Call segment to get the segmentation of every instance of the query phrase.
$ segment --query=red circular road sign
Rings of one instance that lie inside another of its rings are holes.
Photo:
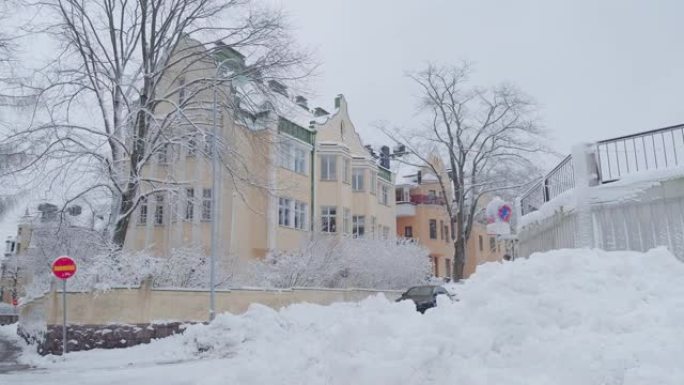
[[[73,259],[67,256],[61,256],[55,260],[52,264],[52,271],[54,275],[58,278],[65,280],[71,277],[75,274],[77,269],[76,264]]]

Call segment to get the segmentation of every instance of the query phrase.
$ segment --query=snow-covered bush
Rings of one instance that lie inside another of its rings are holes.
[[[412,285],[425,283],[431,274],[431,264],[428,257],[429,251],[418,244],[409,240],[353,238],[331,238],[325,237],[309,243],[298,252],[288,253],[271,253],[263,261],[254,263],[252,267],[252,277],[261,281],[261,285],[280,288],[301,287],[355,288],[390,289],[403,289]]]

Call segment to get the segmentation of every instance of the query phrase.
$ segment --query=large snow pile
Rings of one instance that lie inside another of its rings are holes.
[[[584,250],[562,250],[534,255],[527,260],[483,265],[464,285],[454,285],[460,302],[443,302],[423,315],[416,312],[410,303],[394,303],[379,295],[356,304],[345,303],[326,306],[299,304],[277,311],[256,305],[243,315],[220,315],[212,325],[190,327],[184,335],[121,351],[95,351],[70,354],[66,359],[40,358],[27,354],[25,360],[48,368],[48,372],[18,373],[8,377],[9,382],[55,383],[73,374],[71,383],[222,384],[514,384],[529,385],[684,384],[684,265],[662,247],[645,253]],[[157,363],[177,359],[193,361],[159,366],[148,366],[151,360]]]

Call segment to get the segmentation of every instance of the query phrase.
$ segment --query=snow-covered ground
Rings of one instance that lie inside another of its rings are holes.
[[[421,316],[410,303],[393,303],[380,296],[360,302],[323,306],[300,304],[276,311],[257,305],[241,316],[222,315],[211,325],[189,327],[186,334],[123,350],[106,350],[72,353],[65,357],[40,357],[27,350],[21,360],[38,368],[32,371],[0,375],[0,383],[15,384],[242,384],[434,384],[607,385],[684,384],[684,265],[663,248],[644,253],[562,250],[533,255],[530,259],[484,265],[464,285],[452,285],[461,301],[442,304]],[[11,326],[0,329],[5,336],[13,334]]]

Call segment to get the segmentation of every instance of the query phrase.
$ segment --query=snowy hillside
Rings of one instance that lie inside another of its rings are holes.
[[[69,354],[65,362],[60,358],[43,358],[27,352],[23,359],[46,370],[8,374],[7,383],[63,383],[66,377],[70,384],[245,384],[518,384],[523,385],[684,384],[684,265],[662,248],[645,253],[563,250],[534,255],[528,260],[484,265],[466,284],[455,286],[460,302],[442,304],[423,315],[416,313],[410,303],[393,303],[379,296],[357,304],[336,304],[331,306],[293,305],[279,312],[257,305],[241,316],[222,315],[210,326],[191,326],[183,336],[177,336],[148,345],[115,351],[94,351]]]

